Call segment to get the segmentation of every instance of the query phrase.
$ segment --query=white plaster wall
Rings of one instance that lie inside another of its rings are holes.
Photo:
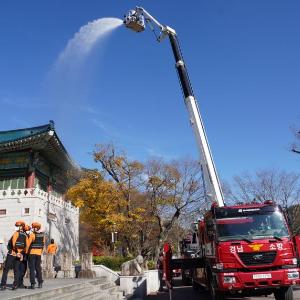
[[[147,279],[146,275],[142,275],[144,276],[120,276],[120,290],[124,292],[126,296],[127,295],[132,295],[137,297],[141,297],[142,299],[146,296],[147,292]]]
[[[147,295],[151,293],[156,292],[159,290],[160,284],[158,273],[158,270],[147,270],[149,271],[145,271],[146,276],[147,280]]]
[[[16,220],[24,220],[28,225],[35,221],[42,224],[42,229],[48,237],[50,225],[47,220],[48,208],[51,213],[57,215],[51,223],[51,236],[58,245],[60,252],[65,250],[71,252],[75,261],[79,256],[78,250],[79,244],[79,211],[68,203],[65,202],[61,199],[51,196],[44,192],[36,189],[24,195],[24,190],[16,190],[0,191],[0,209],[6,209],[6,216],[0,216],[0,239],[3,239],[7,243],[14,231],[14,227]],[[30,211],[28,215],[24,215],[24,209],[29,207]]]

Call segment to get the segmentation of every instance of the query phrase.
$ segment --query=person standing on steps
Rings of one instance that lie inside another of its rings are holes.
[[[24,252],[23,259],[20,264],[20,268],[19,270],[20,274],[19,279],[19,288],[27,288],[24,284],[24,277],[26,273],[28,266],[28,255],[25,253]],[[27,241],[28,241],[31,231],[30,232],[31,228],[29,225],[25,225],[24,228],[24,232],[25,232],[27,237]]]
[[[8,243],[8,251],[5,263],[1,281],[1,291],[6,289],[7,278],[9,270],[13,267],[14,275],[14,279],[13,283],[12,290],[16,290],[18,288],[19,284],[20,269],[20,265],[23,259],[23,256],[25,253],[26,248],[28,244],[28,240],[26,235],[24,231],[25,222],[20,220],[15,223],[16,230],[12,236]]]
[[[33,222],[31,227],[32,227],[33,232],[29,235],[28,242],[27,255],[28,253],[28,263],[30,274],[30,281],[31,285],[30,287],[31,289],[35,289],[35,283],[36,285],[35,277],[37,277],[38,283],[38,288],[42,288],[43,283],[41,263],[41,257],[44,249],[45,241],[45,237],[44,233],[40,231],[41,227],[41,224],[37,222]]]
[[[47,254],[52,254],[53,256],[53,265],[55,268],[56,263],[56,259],[55,255],[56,255],[58,248],[54,241],[54,239],[52,239],[51,238],[50,243],[47,248]]]

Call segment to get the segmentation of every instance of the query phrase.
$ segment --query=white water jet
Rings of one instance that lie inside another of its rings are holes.
[[[87,61],[94,54],[93,51],[97,49],[97,60],[101,56],[103,48],[106,46],[105,39],[116,29],[123,25],[122,19],[112,18],[102,18],[90,22],[80,28],[68,42],[63,50],[58,56],[52,67],[47,75],[44,86],[47,90],[46,95],[51,101],[55,107],[56,114],[55,119],[60,123],[63,131],[71,137],[74,132],[74,128],[88,126],[80,119],[82,110],[78,109],[87,105],[89,94],[90,79],[94,71],[94,61]]]
[[[77,62],[73,60],[80,60],[77,63],[81,61],[86,57],[97,43],[103,38],[122,25],[123,21],[117,18],[103,18],[90,22],[80,28],[80,29],[68,43],[64,50],[63,50],[59,56],[56,64],[60,65],[67,63],[75,63]]]

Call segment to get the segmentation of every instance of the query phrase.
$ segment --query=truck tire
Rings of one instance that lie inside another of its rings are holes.
[[[278,290],[274,292],[274,296],[276,300],[293,300],[293,291],[292,287],[283,287]]]

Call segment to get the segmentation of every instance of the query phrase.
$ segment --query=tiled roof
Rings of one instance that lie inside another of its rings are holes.
[[[52,163],[57,166],[64,169],[73,169],[78,167],[70,157],[68,153],[55,132],[54,123],[52,120],[48,124],[36,127],[28,128],[6,131],[0,131],[0,154],[8,152],[32,149],[41,153]]]
[[[5,131],[0,131],[0,144],[19,140],[30,137],[46,132],[50,130],[54,130],[54,122],[50,120],[49,124],[44,125],[36,127],[13,130]]]

